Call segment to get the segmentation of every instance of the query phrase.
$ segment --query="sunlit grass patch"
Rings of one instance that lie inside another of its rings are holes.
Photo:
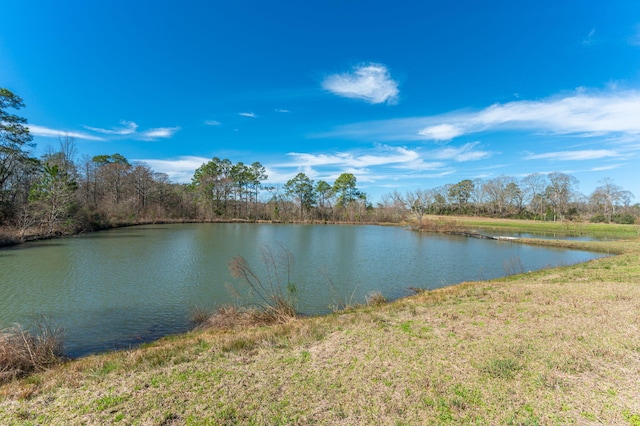
[[[103,377],[111,373],[119,370],[122,368],[122,364],[116,360],[111,359],[93,369],[93,373],[97,377]]]
[[[523,367],[521,363],[515,359],[511,358],[497,358],[488,360],[481,368],[481,371],[494,378],[511,379],[515,377],[516,373],[523,369]]]
[[[123,403],[128,399],[124,396],[120,396],[109,393],[109,394],[102,397],[95,401],[95,406],[98,411],[103,411]]]
[[[428,216],[424,221],[435,223],[444,230],[448,227],[474,229],[480,228],[490,231],[549,234],[587,235],[599,237],[618,238],[633,238],[639,235],[640,229],[639,225],[633,225],[606,223],[594,223],[551,221],[540,221],[513,219],[495,219],[478,217],[456,216]]]

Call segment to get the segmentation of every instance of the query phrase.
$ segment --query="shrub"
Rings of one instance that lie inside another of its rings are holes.
[[[8,329],[0,330],[0,383],[35,372],[43,371],[64,361],[63,355],[62,330],[54,328],[44,317],[39,317],[34,323],[35,332],[27,330],[18,325]]]
[[[595,223],[601,223],[610,222],[618,224],[634,224],[636,219],[635,215],[628,213],[624,213],[622,214],[618,214],[612,215],[610,221],[602,214],[596,214],[590,218],[590,222]]]
[[[622,214],[613,215],[612,218],[612,222],[616,223],[617,224],[634,224],[635,222],[635,218],[632,214],[626,213]]]

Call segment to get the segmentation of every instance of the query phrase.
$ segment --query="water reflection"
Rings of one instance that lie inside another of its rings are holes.
[[[66,348],[73,355],[127,347],[189,328],[189,308],[195,305],[208,307],[237,302],[228,291],[226,284],[239,285],[229,274],[227,262],[235,256],[242,255],[259,273],[263,268],[260,258],[260,248],[268,244],[276,251],[281,244],[295,255],[295,268],[292,280],[298,285],[299,309],[303,314],[323,314],[341,302],[361,303],[370,292],[379,291],[390,300],[405,296],[411,287],[431,289],[469,280],[488,279],[505,275],[505,262],[515,262],[526,270],[580,262],[602,256],[598,254],[461,237],[417,233],[394,227],[361,226],[229,224],[196,224],[156,225],[118,229],[78,237],[25,245],[0,251],[0,327],[20,322],[36,313],[45,315],[65,328]]]

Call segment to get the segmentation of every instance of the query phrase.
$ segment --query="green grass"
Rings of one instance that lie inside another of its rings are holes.
[[[494,378],[501,378],[512,379],[519,370],[523,369],[523,367],[516,359],[512,358],[500,358],[496,359],[489,359],[481,369],[485,373]]]
[[[460,216],[429,216],[424,219],[428,220],[446,222],[452,222],[459,226],[475,229],[479,229],[508,232],[531,233],[551,235],[555,234],[564,235],[569,235],[590,236],[604,238],[622,238],[637,237],[640,233],[640,225],[627,225],[617,224],[577,222],[517,220],[483,218]]]
[[[137,349],[88,357],[40,373],[34,378],[17,379],[0,387],[0,424],[344,424],[479,424],[494,425],[605,424],[640,425],[639,385],[640,361],[640,237],[623,241],[555,243],[619,254],[581,264],[423,292],[395,302],[353,309],[321,317],[295,318],[281,324],[205,330],[169,337]]]

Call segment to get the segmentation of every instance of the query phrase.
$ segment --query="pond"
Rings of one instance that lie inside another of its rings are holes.
[[[480,234],[487,234],[491,236],[508,237],[520,238],[541,239],[563,240],[572,241],[611,241],[616,239],[609,236],[579,235],[567,233],[522,232],[487,231],[485,230],[476,230],[474,231]]]
[[[329,313],[334,305],[361,303],[372,291],[379,291],[388,299],[396,299],[411,294],[410,287],[432,289],[471,280],[490,279],[512,273],[583,262],[603,255],[588,252],[522,245],[498,241],[412,232],[399,227],[327,225],[232,224],[209,224],[150,225],[117,229],[75,237],[31,243],[0,250],[0,328],[17,323],[26,324],[36,315],[42,315],[64,329],[65,349],[70,357],[109,350],[126,348],[170,334],[185,331],[190,327],[189,315],[194,305],[209,308],[224,304],[248,302],[236,298],[230,288],[241,288],[241,282],[231,276],[227,263],[235,256],[242,255],[258,274],[264,275],[261,249],[270,248],[277,256],[283,248],[292,253],[295,261],[291,281],[296,284],[299,312],[311,315]]]

